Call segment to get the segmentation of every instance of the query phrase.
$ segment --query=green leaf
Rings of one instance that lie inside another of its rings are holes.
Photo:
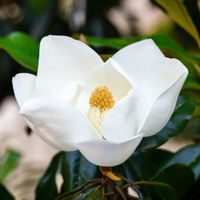
[[[200,40],[198,32],[191,18],[182,2],[179,0],[155,0],[158,4],[164,8],[178,25],[179,25],[193,37],[196,41],[199,47],[200,47]]]
[[[0,199],[3,200],[14,200],[13,196],[8,192],[4,185],[0,182]]]
[[[136,150],[139,151],[143,151],[149,149],[155,148],[160,146],[166,142],[171,138],[178,135],[178,134],[182,132],[192,115],[195,109],[195,104],[196,106],[195,100],[194,100],[187,96],[183,95],[179,95],[179,96],[174,113],[173,114],[169,121],[161,131],[154,135],[149,137],[143,138]]]
[[[175,189],[169,185],[161,182],[151,182],[147,184],[152,189],[159,194],[160,197],[156,196],[154,196],[155,194],[150,198],[154,199],[159,200],[165,199],[163,200],[180,200],[180,198],[177,193]]]
[[[14,32],[4,37],[1,37],[0,40],[0,48],[4,49],[6,51],[18,62],[23,66],[31,70],[36,71],[37,71],[38,66],[39,48],[39,43],[33,39],[29,36],[24,33],[20,32]]]
[[[155,150],[151,150],[144,152],[134,152],[129,159],[122,164],[117,167],[121,167],[121,171],[125,171],[124,177],[125,177],[132,182],[142,181],[146,181],[149,180],[155,176],[157,172],[159,167],[166,159],[172,155],[172,153],[164,150],[157,149]],[[141,200],[151,199],[150,193],[149,192],[148,187],[144,186],[142,188],[138,187],[134,188]],[[160,196],[158,196],[156,192],[154,195],[155,198],[152,199],[155,199]]]
[[[21,154],[13,150],[9,149],[8,149],[5,154],[0,160],[0,180],[3,182],[7,175],[8,175],[18,166],[21,156]]]
[[[80,194],[77,198],[73,199],[76,200],[101,200],[102,196],[102,191],[99,186],[97,187],[96,187],[90,190],[85,193]]]
[[[143,152],[135,152],[131,155],[129,159],[128,159],[122,164],[118,166],[119,174],[124,176],[125,177],[132,182],[141,181],[145,181],[149,180],[155,176],[155,175],[158,171],[158,169],[162,163],[174,154],[172,153],[164,150],[158,149],[154,150],[151,150]],[[115,166],[113,169],[114,174],[115,172]],[[149,170],[144,170],[144,169],[148,169]]]
[[[147,193],[151,199],[162,200],[162,199],[169,200],[178,200],[186,195],[186,194],[194,184],[194,175],[191,169],[188,167],[184,165],[180,164],[174,164],[164,169],[157,174],[149,181],[147,181],[135,182],[136,185],[142,187]]]
[[[180,197],[184,197],[186,194],[194,184],[195,183],[194,176],[194,175],[191,169],[188,167],[182,164],[175,164],[166,168],[161,171],[154,177],[150,180],[150,184],[153,182],[161,182],[165,184],[167,184],[174,188],[178,193]],[[154,185],[154,189],[160,194],[163,194],[161,195],[164,199],[166,198],[165,195],[167,195],[162,186],[156,187],[160,184],[156,185]],[[163,191],[160,190],[162,189]],[[170,198],[173,199],[175,198]]]
[[[51,200],[55,199],[59,195],[57,191],[56,182],[56,176],[61,173],[61,174],[63,178],[64,182],[62,186],[61,193],[72,191],[77,189],[85,183],[92,180],[92,179],[101,178],[102,176],[98,167],[98,166],[95,165],[91,163],[78,151],[73,151],[75,152],[61,152],[56,155],[55,156],[52,161],[42,178],[40,180],[38,185],[36,189],[36,200]]]
[[[62,187],[62,193],[65,192],[71,191],[77,189],[85,183],[92,180],[92,179],[101,178],[102,176],[98,166],[95,165],[91,163],[78,151],[73,151],[75,152],[62,152],[61,157],[62,155],[62,167],[61,171],[64,181],[64,183]]]
[[[56,176],[60,171],[61,155],[61,153],[59,153],[52,159],[51,163],[45,173],[40,180],[38,186],[37,184],[36,192],[36,196],[35,200],[54,200],[58,195],[58,193],[55,180]]]
[[[176,153],[172,154],[165,162],[164,161],[160,167],[160,170],[169,166],[176,163],[179,163],[187,165],[192,171],[193,169],[194,176],[195,174],[195,179],[196,179],[200,178],[200,144],[195,144],[197,145],[192,145],[184,148],[180,150]]]
[[[199,199],[200,195],[200,189],[199,191],[200,185],[200,180],[198,180],[192,188],[187,194],[184,198],[183,200],[195,200]]]

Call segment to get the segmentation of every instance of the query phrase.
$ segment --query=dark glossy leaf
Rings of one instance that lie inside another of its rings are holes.
[[[181,164],[175,164],[166,168],[161,171],[154,177],[150,180],[150,184],[152,182],[161,182],[169,185],[175,189],[178,193],[180,197],[183,197],[190,189],[194,184],[195,180],[194,179],[194,175],[191,169],[185,165]],[[154,186],[154,187],[160,195],[159,191],[160,193],[161,186],[158,187],[158,188]],[[163,198],[165,197],[163,196],[162,196]],[[171,199],[173,199],[172,197]]]
[[[136,183],[138,186],[142,187],[149,196],[151,199],[162,200],[162,199],[169,200],[178,200],[186,195],[186,194],[194,184],[194,175],[190,168],[184,165],[180,164],[174,164],[164,169],[154,176],[151,180],[147,182],[147,181]]]
[[[118,173],[122,175],[132,182],[141,181],[145,181],[149,180],[155,176],[161,164],[174,154],[172,153],[164,150],[158,149],[154,150],[151,150],[143,152],[134,152],[129,159],[122,164],[117,167],[122,171]],[[114,169],[116,168],[112,168],[115,173]]]
[[[191,35],[196,41],[200,48],[200,40],[198,32],[194,24],[185,7],[183,3],[179,0],[154,0],[165,9],[177,24],[179,25]]]
[[[2,48],[6,51],[18,62],[23,66],[31,70],[36,71],[37,71],[38,64],[39,50],[39,43],[37,42],[29,36],[21,32],[14,32],[4,37],[1,37],[0,40],[0,48]]]
[[[36,196],[35,200],[54,200],[58,195],[58,193],[55,180],[57,173],[61,172],[60,171],[61,165],[61,154],[63,153],[59,153],[52,159],[51,163],[45,173],[40,180],[38,185],[36,189]]]
[[[0,182],[0,200],[14,200],[13,196],[8,192],[4,185]]]
[[[199,179],[192,188],[183,199],[184,200],[198,200],[200,196],[200,189],[199,191],[200,185],[200,179]]]
[[[195,100],[191,99],[190,97],[183,95],[179,95],[179,96],[174,113],[173,114],[169,121],[161,131],[154,135],[149,137],[143,138],[143,139],[139,145],[136,150],[139,151],[141,151],[158,147],[165,143],[166,142],[171,138],[178,135],[185,127],[192,115],[195,109],[195,104],[196,106]]]
[[[180,200],[180,198],[175,189],[169,185],[161,182],[151,182],[146,185],[151,186],[148,188],[150,188],[159,194],[159,198],[157,195],[156,198],[153,194],[153,197],[151,196],[152,199],[160,200],[164,199],[165,200]],[[151,194],[152,196],[152,191]]]
[[[8,149],[5,154],[0,160],[0,181],[4,181],[4,180],[8,174],[12,172],[18,165],[21,157],[21,154],[13,150],[9,149]]]
[[[62,187],[62,193],[74,190],[78,188],[85,183],[92,180],[97,178],[101,178],[102,176],[100,172],[99,167],[91,163],[78,151],[73,151],[75,152],[63,152],[61,153],[62,157],[62,168],[61,172],[64,180],[64,183]]]
[[[192,145],[184,148],[180,150],[172,155],[160,166],[160,170],[169,166],[176,163],[180,163],[186,165],[193,171],[195,175],[195,177],[197,180],[200,176],[200,144],[195,144],[197,145]]]
[[[102,194],[102,190],[98,187],[96,187],[90,190],[85,193],[80,194],[77,198],[73,199],[76,200],[101,200]]]
[[[130,158],[121,165],[118,167],[122,167],[121,171],[125,169],[125,177],[132,182],[142,181],[146,181],[149,180],[155,176],[157,172],[159,167],[163,161],[172,155],[172,153],[162,150],[157,150],[159,149],[155,150],[151,150],[144,152],[134,152]],[[141,187],[143,188],[134,188],[141,200],[142,199],[151,199],[151,195],[153,195],[154,199],[160,198],[159,197],[159,195],[155,192],[151,191],[151,194],[149,191],[148,187],[144,186]]]
[[[130,158],[122,164],[125,170],[127,179],[131,181],[131,182],[142,181],[150,180],[156,173],[156,171],[154,167],[144,152],[134,152]]]
[[[55,199],[59,195],[57,191],[56,182],[56,174],[57,176],[60,172],[61,173],[64,181],[61,193],[72,191],[77,189],[85,183],[92,180],[97,178],[101,178],[102,176],[98,167],[98,166],[94,165],[87,160],[86,159],[79,151],[76,151],[72,152],[61,152],[56,155],[53,159],[51,163],[43,176],[40,180],[38,185],[36,189],[36,200],[40,200],[40,199],[44,200],[49,199],[47,200]]]

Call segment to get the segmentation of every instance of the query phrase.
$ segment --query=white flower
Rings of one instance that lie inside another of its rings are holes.
[[[147,137],[155,134],[163,128],[169,119],[175,107],[178,95],[186,78],[188,71],[181,62],[175,59],[170,59],[165,57],[152,40],[149,39],[132,44],[117,52],[114,56],[104,63],[98,55],[90,47],[79,41],[63,36],[49,36],[42,39],[40,46],[39,65],[37,77],[26,73],[18,74],[13,78],[13,84],[15,96],[21,109],[20,112],[25,118],[30,128],[38,134],[42,139],[55,148],[65,151],[73,151],[79,149],[86,158],[91,162],[97,165],[104,166],[114,166],[123,163],[134,151],[143,137]],[[109,99],[104,100],[108,103],[112,101],[112,105],[104,104],[101,110],[93,101],[91,108],[89,103],[92,92],[95,100],[95,89],[101,86],[105,86],[111,92]]]

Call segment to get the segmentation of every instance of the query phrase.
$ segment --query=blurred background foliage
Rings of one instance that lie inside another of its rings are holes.
[[[0,103],[7,96],[13,94],[11,80],[14,75],[20,72],[27,72],[36,73],[39,47],[39,42],[41,38],[49,34],[56,35],[66,35],[78,38],[81,33],[85,35],[89,45],[93,48],[106,59],[118,50],[131,43],[147,38],[152,38],[166,56],[177,58],[183,62],[190,72],[186,82],[181,92],[183,96],[186,94],[195,99],[197,103],[195,111],[190,121],[182,133],[177,140],[182,140],[189,139],[199,144],[200,138],[200,61],[199,39],[200,25],[199,21],[200,17],[200,0],[183,0],[182,3],[178,0],[143,0],[141,5],[145,8],[134,7],[136,1],[124,0],[103,0],[99,1],[95,0],[0,0],[0,92]],[[7,176],[11,171],[17,167],[21,154],[12,150],[7,150],[1,159],[0,166],[0,181],[5,182]],[[42,194],[38,199],[43,199],[41,187],[52,187],[47,184],[42,185],[42,178],[37,188],[37,194]],[[183,11],[180,15],[176,11],[169,13],[175,9],[173,2],[178,2],[179,8]],[[0,184],[0,191],[5,191],[4,186]],[[167,163],[166,161],[161,164],[159,162],[159,168]],[[54,170],[55,174],[59,165],[58,162]],[[194,199],[199,195],[194,192]],[[23,40],[27,41],[22,44],[19,42]],[[51,183],[55,184],[54,176]],[[140,152],[132,156],[135,157],[140,154]],[[195,187],[199,187],[199,182],[197,182]],[[188,199],[193,199],[188,193]],[[166,141],[171,137],[178,134],[172,134]],[[144,22],[145,17],[150,19]],[[13,199],[8,194],[8,199]],[[21,52],[15,52],[17,48]],[[192,115],[193,109],[189,114]],[[125,164],[124,168],[129,165]],[[30,49],[28,53],[26,49]],[[44,174],[48,175],[48,171]],[[58,153],[59,156],[64,156]],[[12,33],[17,31],[19,33]],[[147,178],[152,178],[153,176]]]

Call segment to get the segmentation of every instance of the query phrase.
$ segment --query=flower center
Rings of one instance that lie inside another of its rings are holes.
[[[109,90],[106,86],[99,86],[101,87],[97,87],[92,93],[89,101],[90,107],[88,114],[88,118],[89,120],[97,131],[98,131],[100,135],[102,135],[101,132],[100,126],[102,121],[108,113],[110,109],[112,109],[115,104],[115,102],[113,98],[113,96]]]

